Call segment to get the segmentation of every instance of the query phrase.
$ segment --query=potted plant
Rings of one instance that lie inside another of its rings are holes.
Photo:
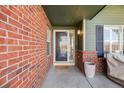
[[[95,63],[91,62],[85,62],[84,65],[85,74],[87,78],[93,78],[95,75],[95,71],[96,67]]]

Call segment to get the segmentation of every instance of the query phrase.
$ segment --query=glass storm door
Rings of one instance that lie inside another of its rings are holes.
[[[54,35],[54,58],[56,63],[60,63],[65,62],[63,63],[68,62],[72,62],[74,59],[74,33],[68,30],[62,30],[58,31],[60,30],[55,30]]]

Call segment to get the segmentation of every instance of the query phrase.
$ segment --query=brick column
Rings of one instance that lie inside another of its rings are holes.
[[[95,51],[77,51],[77,65],[79,69],[83,72],[85,72],[82,70],[84,70],[83,66],[85,65],[82,63],[87,62],[92,62],[96,64],[96,72],[99,73],[106,73],[106,71],[107,67],[105,58],[98,58],[97,56],[97,52]]]

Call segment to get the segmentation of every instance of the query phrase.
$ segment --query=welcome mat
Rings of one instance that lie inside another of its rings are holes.
[[[68,69],[70,67],[68,66],[63,65],[61,66],[55,66],[56,69],[65,70],[63,69]]]

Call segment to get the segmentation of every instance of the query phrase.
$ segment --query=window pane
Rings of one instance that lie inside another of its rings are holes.
[[[50,42],[47,42],[47,55],[51,54],[50,53]]]
[[[51,36],[51,32],[48,28],[47,33],[47,41],[50,42]]]
[[[105,42],[106,40],[110,40],[110,30],[104,30],[104,38]]]
[[[68,43],[67,32],[56,32],[56,61],[67,61],[67,47]]]
[[[123,37],[124,37],[124,33],[122,36],[122,31],[121,26],[108,26],[104,27],[104,48],[105,52],[116,52],[121,53],[122,51],[123,49],[124,51],[124,44],[123,46],[124,42],[124,41],[123,41],[124,39],[124,38]],[[123,39],[123,40],[121,39],[123,38]],[[121,43],[123,42],[123,44]]]
[[[74,43],[73,45],[74,41],[74,34],[70,32],[69,35],[70,42],[70,46],[69,50],[70,48],[69,52],[70,56],[69,55],[69,60],[73,60],[74,56],[73,58],[74,54]]]
[[[109,53],[110,51],[110,30],[106,29],[104,31],[104,51],[105,53]]]
[[[113,30],[112,33],[112,52],[114,52],[119,51],[120,45],[120,35],[119,30]]]
[[[47,55],[50,55],[51,49],[50,44],[51,40],[50,42],[51,38],[51,31],[48,27],[47,32]]]
[[[107,53],[111,52],[110,51],[110,42],[104,42],[104,51]]]
[[[124,27],[123,29],[123,55],[124,53]]]

